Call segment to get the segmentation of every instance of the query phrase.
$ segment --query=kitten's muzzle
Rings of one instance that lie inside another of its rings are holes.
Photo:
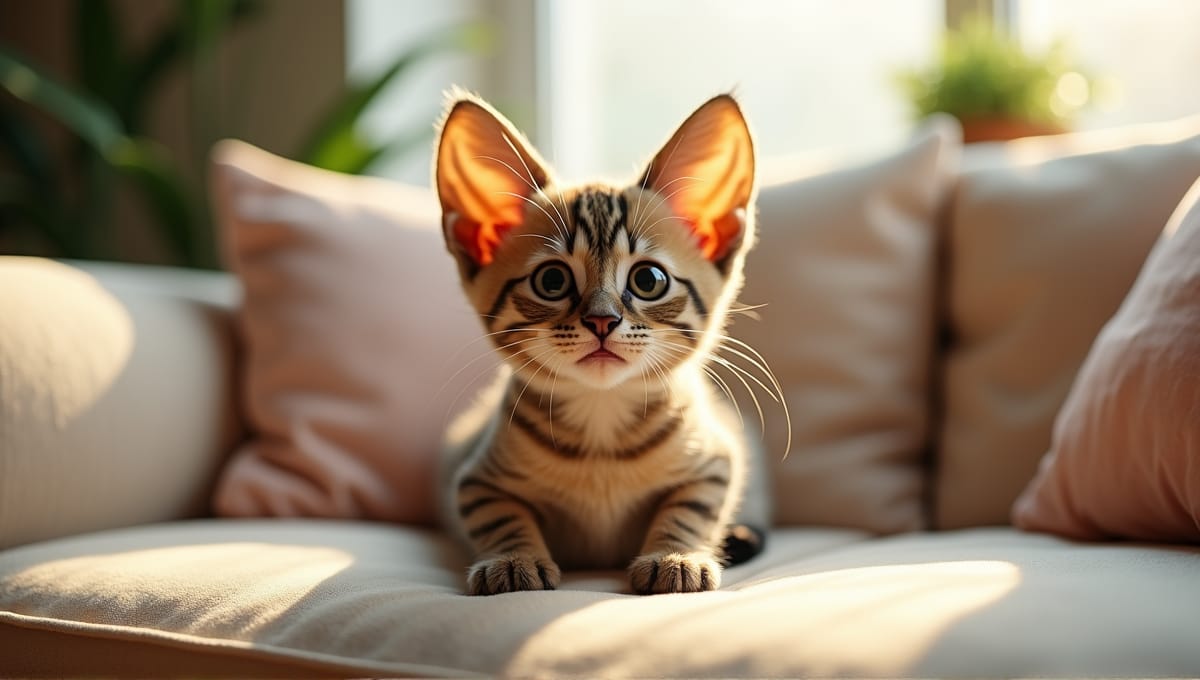
[[[622,316],[600,315],[589,315],[581,317],[581,323],[598,338],[602,341],[622,322]]]

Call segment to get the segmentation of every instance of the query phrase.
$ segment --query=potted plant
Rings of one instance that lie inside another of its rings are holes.
[[[970,19],[959,28],[945,33],[936,62],[926,67],[906,70],[897,75],[897,83],[909,101],[917,119],[942,111],[955,116],[962,122],[965,142],[1004,140],[1027,136],[1060,133],[1068,130],[1075,114],[1089,103],[1092,83],[1089,78],[1073,68],[1064,44],[1059,41],[1042,53],[1029,52],[1013,36],[998,30],[986,19]]]
[[[109,239],[115,221],[113,193],[127,186],[148,206],[149,226],[169,251],[165,263],[204,268],[219,267],[214,230],[201,184],[189,180],[182,162],[148,132],[146,120],[169,71],[183,68],[194,74],[192,87],[201,88],[218,68],[216,47],[239,25],[265,8],[261,0],[175,0],[174,13],[143,46],[129,36],[120,18],[123,4],[110,0],[80,0],[75,4],[74,26],[67,25],[78,62],[79,82],[66,82],[4,44],[0,44],[0,254],[22,253],[84,259],[130,259],[126,249]],[[486,24],[467,20],[423,35],[382,70],[365,80],[347,83],[346,90],[311,128],[294,159],[319,167],[359,175],[387,156],[427,149],[433,137],[433,125],[423,124],[402,135],[380,141],[369,138],[359,125],[364,112],[383,90],[434,56],[447,52],[487,50],[492,32]],[[191,97],[188,121],[205,147],[223,133],[207,134],[202,129],[216,119],[217,97],[203,93]],[[55,152],[56,127],[66,132],[68,153]],[[437,116],[434,104],[426,119]],[[206,177],[203,165],[194,174]]]

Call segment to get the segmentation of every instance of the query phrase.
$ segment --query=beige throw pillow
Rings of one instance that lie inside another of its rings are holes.
[[[453,409],[470,403],[474,385],[494,366],[475,313],[467,306],[442,240],[436,201],[429,190],[317,170],[236,142],[224,142],[214,150],[213,184],[227,260],[245,289],[239,322],[244,349],[244,398],[251,435],[236,454],[215,491],[216,511],[233,516],[309,516],[428,523],[434,519],[434,481],[441,436]]]
[[[0,549],[73,534],[207,514],[210,490],[225,457],[241,436],[235,408],[235,347],[227,305],[236,294],[232,281],[222,275],[133,265],[57,262],[33,257],[0,257]]]
[[[782,460],[787,438],[786,420],[773,404],[765,400],[767,457],[772,461],[777,523],[851,527],[885,534],[924,528],[925,458],[929,440],[929,382],[934,323],[934,279],[938,216],[956,169],[960,132],[954,119],[937,118],[901,151],[871,164],[764,187],[758,195],[760,242],[747,258],[747,285],[739,300],[748,305],[767,305],[754,311],[762,320],[737,318],[730,332],[760,351],[783,385],[792,419],[792,452]],[[752,403],[741,398],[748,422],[757,420]]]
[[[1118,313],[1108,322],[1092,349],[1055,424],[1052,450],[1042,463],[1039,473],[1013,507],[1014,524],[1024,529],[1052,532],[1074,539],[1118,538],[1200,543],[1200,180],[1179,206]]]
[[[1013,501],[1035,473],[1039,459],[1050,448],[1052,423],[1095,336],[1124,298],[1167,218],[1200,172],[1200,117],[1166,124],[1023,141],[980,148],[961,178],[951,206],[947,248],[946,319],[949,340],[941,373],[941,420],[935,491],[935,526],[943,529],[1007,523]]]

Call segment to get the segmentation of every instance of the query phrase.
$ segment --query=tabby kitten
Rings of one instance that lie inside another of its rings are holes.
[[[476,559],[467,576],[470,595],[556,588],[562,568],[627,568],[632,591],[640,594],[703,591],[719,588],[723,558],[747,559],[761,548],[762,535],[734,525],[735,519],[766,525],[767,499],[756,454],[732,405],[717,393],[706,371],[731,304],[741,286],[743,259],[753,240],[754,156],[751,134],[736,102],[729,96],[717,96],[692,113],[632,185],[558,186],[546,164],[513,126],[482,101],[465,95],[452,103],[443,125],[436,154],[436,180],[447,247],[457,261],[463,288],[507,366],[501,380],[481,402],[452,427],[445,473],[448,521],[472,548]]]

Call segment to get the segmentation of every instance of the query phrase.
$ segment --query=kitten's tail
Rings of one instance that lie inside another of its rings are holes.
[[[733,566],[744,563],[759,554],[765,548],[766,540],[766,530],[743,524],[731,524],[729,528],[723,546],[723,557],[722,562],[725,567]]]

